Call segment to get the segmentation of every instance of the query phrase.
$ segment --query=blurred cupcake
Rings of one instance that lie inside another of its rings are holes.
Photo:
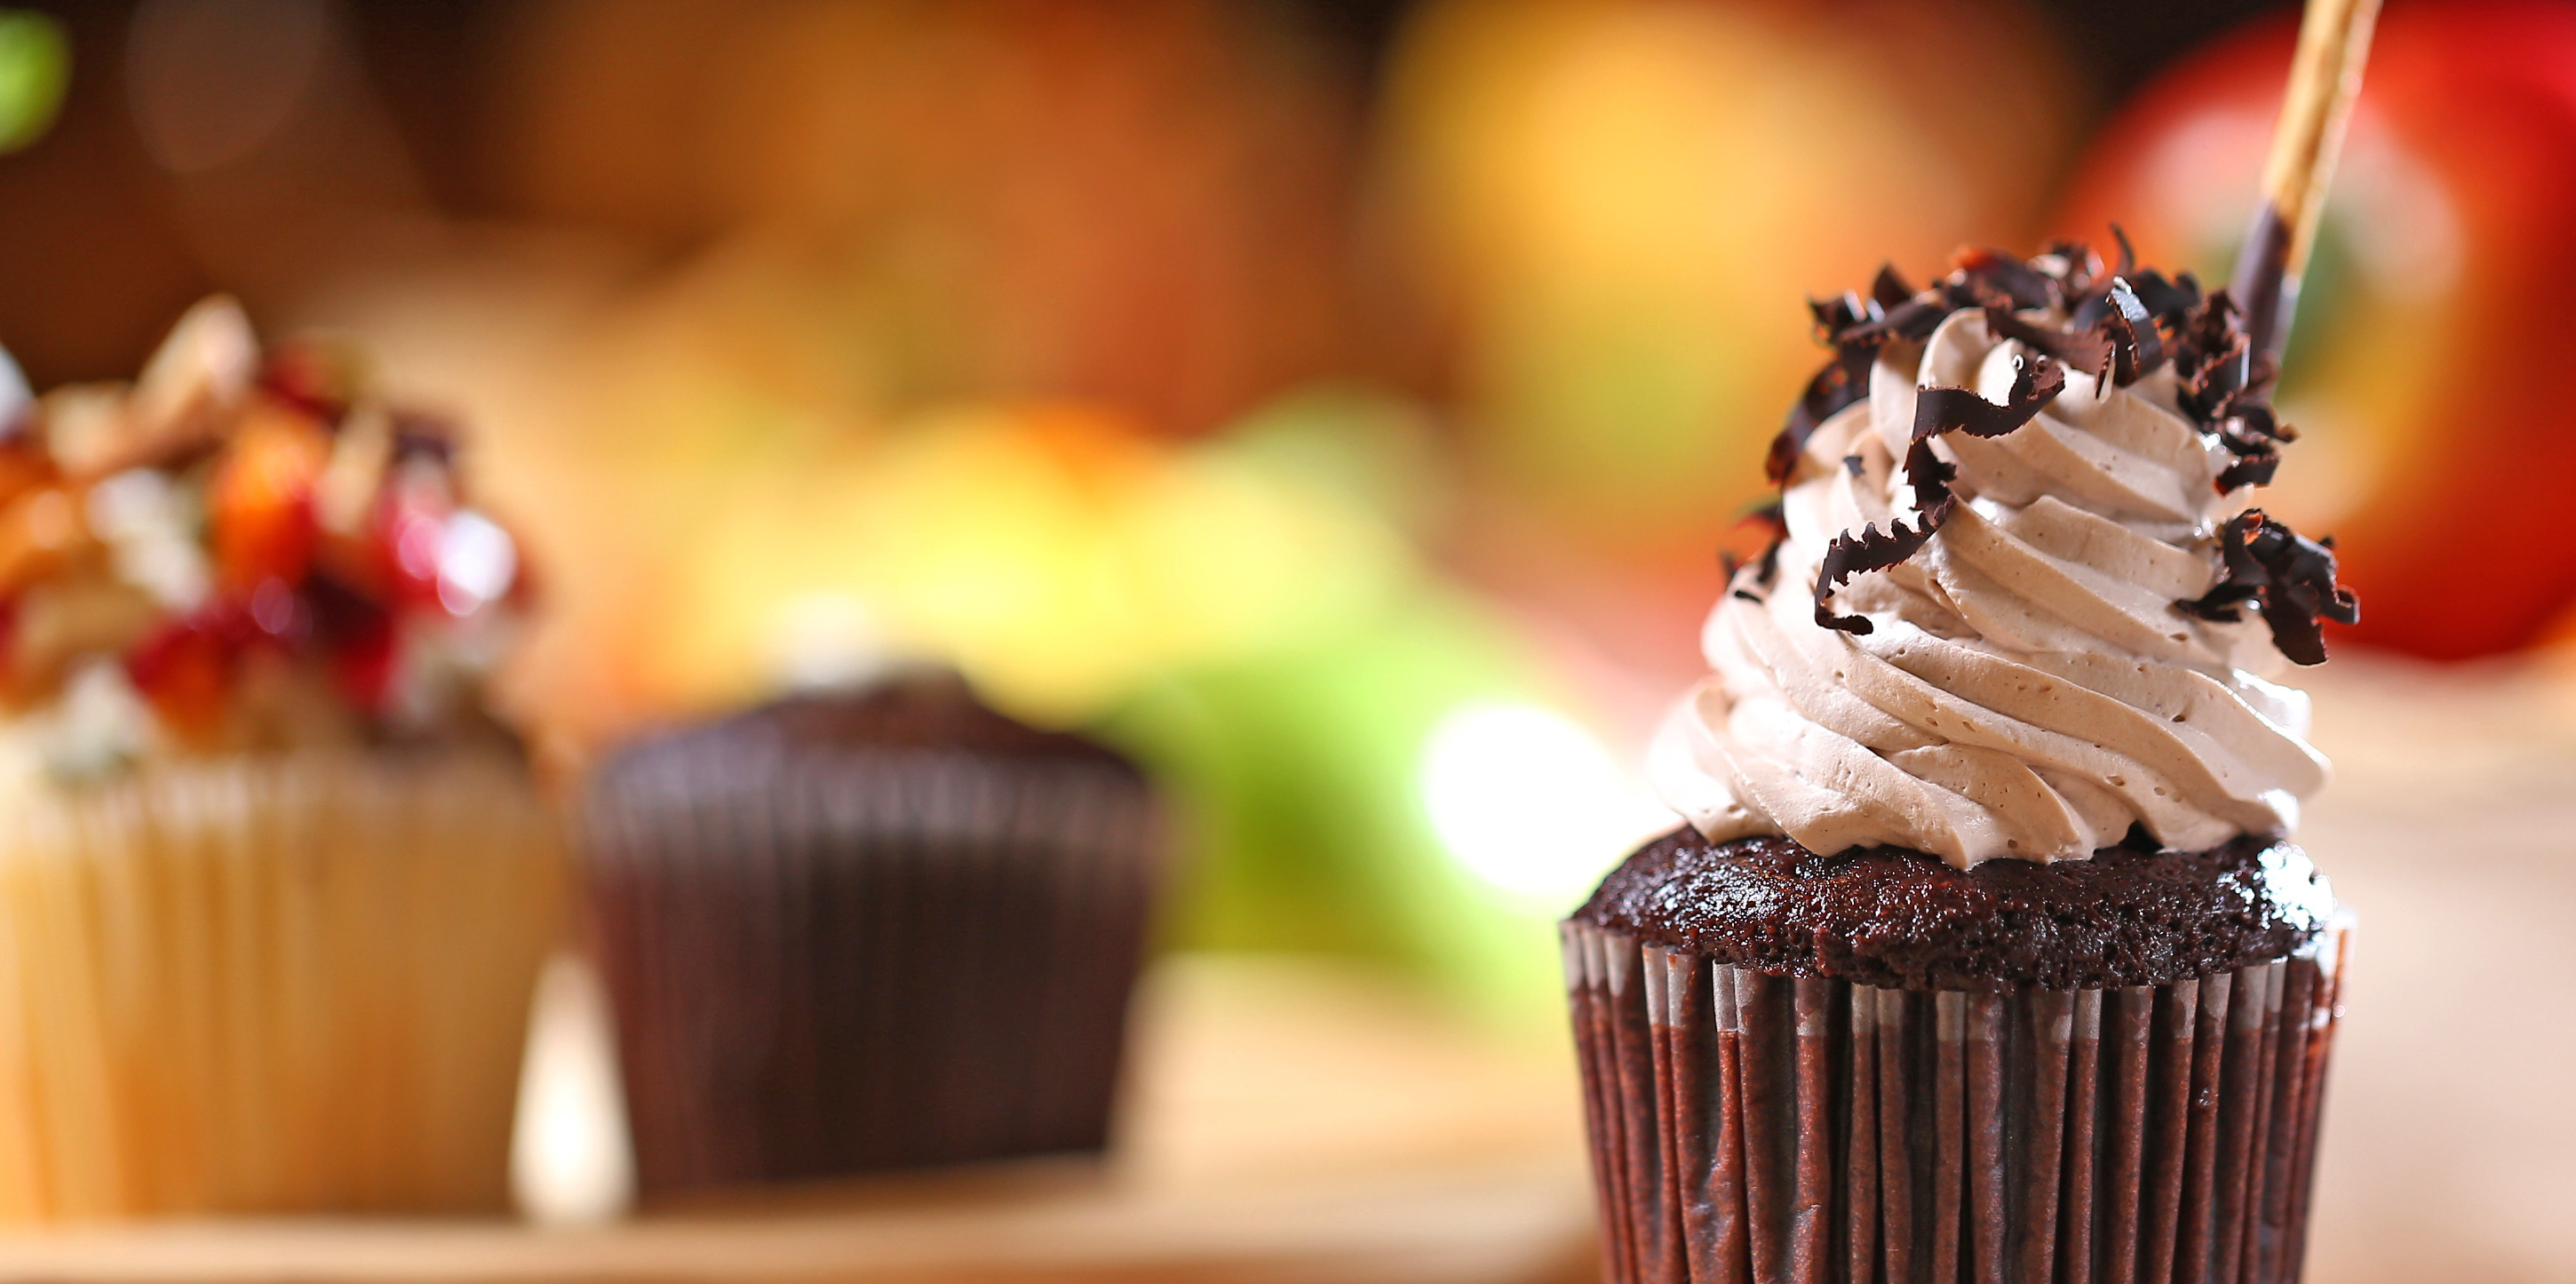
[[[1139,770],[1108,750],[1075,736],[1033,730],[980,705],[954,676],[912,671],[852,692],[799,697],[632,745],[601,766],[588,793],[585,877],[618,1028],[640,1188],[648,1195],[693,1187],[823,1177],[1018,1155],[1095,1151],[1104,1145],[1159,860],[1158,806]]]
[[[0,1217],[35,1219],[220,1211],[503,1209],[507,1203],[507,1149],[532,977],[555,932],[563,876],[559,828],[534,790],[517,740],[486,713],[481,680],[510,635],[520,581],[511,537],[462,502],[445,434],[376,402],[351,356],[324,346],[289,347],[262,359],[240,310],[216,298],[188,312],[133,386],[71,386],[0,410],[0,640],[0,1157]]]
[[[2330,552],[2247,506],[2290,438],[2264,402],[2272,371],[2240,330],[2228,296],[2063,244],[2028,262],[1982,251],[1921,292],[1884,271],[1875,287],[1814,308],[1836,352],[1773,446],[1780,535],[1763,559],[1739,569],[1702,635],[1713,674],[1675,707],[1650,757],[1658,790],[1691,824],[1639,850],[1565,926],[1566,958],[1613,1280],[2296,1281],[2300,1274],[2326,1064],[2342,999],[2345,917],[2291,830],[2328,767],[2307,741],[2308,701],[2270,677],[2325,658],[2319,621],[2352,619]]]

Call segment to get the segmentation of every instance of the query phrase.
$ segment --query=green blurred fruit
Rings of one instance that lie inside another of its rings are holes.
[[[70,66],[69,42],[59,23],[45,15],[29,11],[0,10],[0,153],[20,150],[45,135],[59,111],[68,82]]]

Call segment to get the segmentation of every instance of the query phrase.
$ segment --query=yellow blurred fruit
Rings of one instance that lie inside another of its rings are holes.
[[[1356,502],[1249,455],[1232,440],[1177,447],[1151,438],[1130,420],[1095,408],[1040,403],[954,408],[894,427],[880,446],[838,452],[749,478],[674,574],[668,626],[651,634],[647,668],[688,703],[716,703],[759,693],[812,663],[799,649],[838,644],[955,663],[991,695],[1022,715],[1065,724],[1096,716],[1155,674],[1292,646],[1385,599],[1413,565],[1400,533]]]
[[[1424,266],[1456,317],[1459,371],[1473,440],[1502,483],[1542,502],[1578,536],[1629,554],[1662,552],[1701,560],[1741,506],[1760,492],[1760,450],[1820,358],[1800,299],[1862,285],[1883,259],[1926,274],[1964,240],[2018,244],[2034,214],[2048,168],[2066,138],[2059,81],[2024,14],[1994,5],[1869,3],[1822,10],[1744,3],[1581,3],[1525,0],[1433,5],[1404,37],[1391,86],[1390,183],[1406,211]]]

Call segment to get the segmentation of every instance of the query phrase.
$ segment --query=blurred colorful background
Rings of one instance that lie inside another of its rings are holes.
[[[1761,488],[1760,453],[1818,358],[1802,300],[1864,284],[1884,259],[1922,280],[1964,242],[2017,248],[2124,227],[2146,261],[2226,280],[2290,54],[2296,7],[2224,0],[2110,7],[2069,0],[800,1],[143,0],[14,6],[0,26],[0,340],[35,387],[129,374],[191,300],[229,291],[269,334],[331,328],[361,337],[397,387],[467,423],[478,488],[522,531],[547,607],[511,689],[562,779],[632,731],[911,657],[952,662],[1009,712],[1106,736],[1150,763],[1181,800],[1183,880],[1162,932],[1169,950],[1330,953],[1393,966],[1503,1038],[1559,1039],[1551,922],[1633,843],[1672,824],[1635,770],[1648,725],[1700,667],[1694,638]],[[2560,317],[2576,278],[2576,5],[2390,0],[2287,365],[2282,410],[2303,435],[2267,505],[2338,543],[2365,622],[2329,641],[2366,673],[2553,672],[2576,620],[2576,540],[2560,513],[2576,451],[2576,402],[2557,386]]]

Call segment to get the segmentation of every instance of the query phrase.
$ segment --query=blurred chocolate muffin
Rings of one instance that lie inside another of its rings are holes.
[[[617,1022],[640,1185],[644,1192],[834,1176],[1020,1155],[1100,1150],[1106,1142],[1126,1023],[1160,863],[1158,805],[1135,766],[1093,741],[1029,728],[982,706],[954,676],[914,673],[854,693],[804,696],[632,744],[600,767],[588,792],[584,873]]]

